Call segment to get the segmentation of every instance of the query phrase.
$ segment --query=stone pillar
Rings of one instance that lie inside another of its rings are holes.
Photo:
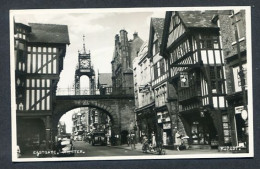
[[[76,75],[75,76],[75,95],[80,95],[80,76]]]

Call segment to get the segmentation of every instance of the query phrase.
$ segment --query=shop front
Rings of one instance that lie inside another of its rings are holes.
[[[205,146],[209,146],[214,147],[218,145],[218,134],[216,128],[215,128],[213,120],[209,113],[210,112],[201,112],[197,110],[193,110],[193,111],[186,112],[181,113],[182,120],[186,122],[183,122],[186,124],[185,129],[189,137],[189,144],[192,145],[201,145],[202,148],[205,144]]]
[[[45,126],[43,121],[39,118],[40,119],[32,118],[34,119],[26,118],[19,118],[18,116],[17,121],[17,145],[19,145],[21,150],[21,151],[32,150],[38,150],[39,147],[42,141],[46,139],[45,132]]]
[[[248,127],[247,116],[247,112],[245,113],[243,112],[244,108],[243,106],[239,105],[234,107],[233,107],[229,109],[230,119],[230,120],[232,123],[232,145],[234,146],[238,146],[242,148],[246,148],[248,143]]]
[[[152,140],[152,135],[157,132],[156,123],[156,116],[153,109],[154,109],[154,104],[149,107],[147,107],[144,109],[138,109],[136,110],[137,118],[137,125],[138,131],[137,129],[138,137],[138,141],[141,142],[142,142],[143,137],[145,136],[150,140]]]
[[[234,146],[238,146],[238,147],[246,149],[248,151],[249,144],[248,137],[248,121],[247,102],[247,98],[246,101],[243,101],[243,93],[241,90],[240,92],[236,92],[227,96],[228,106],[229,104],[228,112],[228,116],[230,121],[231,129],[231,145]],[[246,94],[247,96],[247,92],[246,90]]]
[[[167,109],[162,110],[161,108],[161,110],[157,110],[156,115],[157,113],[157,121],[158,131],[157,135],[158,137],[158,141],[162,142],[163,146],[172,146],[174,142],[172,130],[172,124],[171,120],[170,115]]]

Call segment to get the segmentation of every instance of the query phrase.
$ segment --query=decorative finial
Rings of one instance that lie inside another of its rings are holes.
[[[85,35],[83,33],[83,53],[86,54],[85,43]]]

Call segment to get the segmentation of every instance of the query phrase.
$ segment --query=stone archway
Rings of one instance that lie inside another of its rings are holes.
[[[118,118],[119,120],[117,113],[113,111],[111,107],[107,105],[102,104],[94,101],[93,102],[91,101],[82,100],[80,101],[74,101],[74,103],[72,104],[66,104],[62,106],[56,107],[56,108],[52,116],[52,139],[54,139],[54,136],[57,135],[57,126],[59,121],[61,117],[69,111],[77,108],[84,107],[95,108],[100,110],[105,113],[110,117],[111,123],[112,124],[111,128],[112,134],[111,132],[111,137],[113,137],[120,134],[120,124]]]
[[[57,124],[62,115],[71,110],[76,108],[83,107],[88,107],[95,108],[99,109],[103,111],[110,117],[112,125],[111,128],[111,134],[114,144],[120,144],[121,134],[120,136],[121,131],[131,129],[131,120],[135,122],[134,104],[133,100],[135,99],[131,96],[113,95],[97,95],[81,96],[75,95],[77,96],[57,96],[55,102],[54,106],[54,110],[51,117],[52,123],[52,136],[54,136],[57,128]]]

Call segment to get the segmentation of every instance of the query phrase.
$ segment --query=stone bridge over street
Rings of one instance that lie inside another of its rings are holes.
[[[119,135],[122,131],[131,129],[133,123],[135,118],[134,109],[134,99],[133,95],[69,95],[67,96],[56,96],[55,105],[52,120],[52,128],[54,132],[57,127],[58,122],[61,117],[67,112],[73,109],[81,107],[85,107],[96,108],[101,110],[105,112],[110,118],[112,122],[111,130],[112,132],[112,136]],[[53,134],[56,135],[55,131]]]

